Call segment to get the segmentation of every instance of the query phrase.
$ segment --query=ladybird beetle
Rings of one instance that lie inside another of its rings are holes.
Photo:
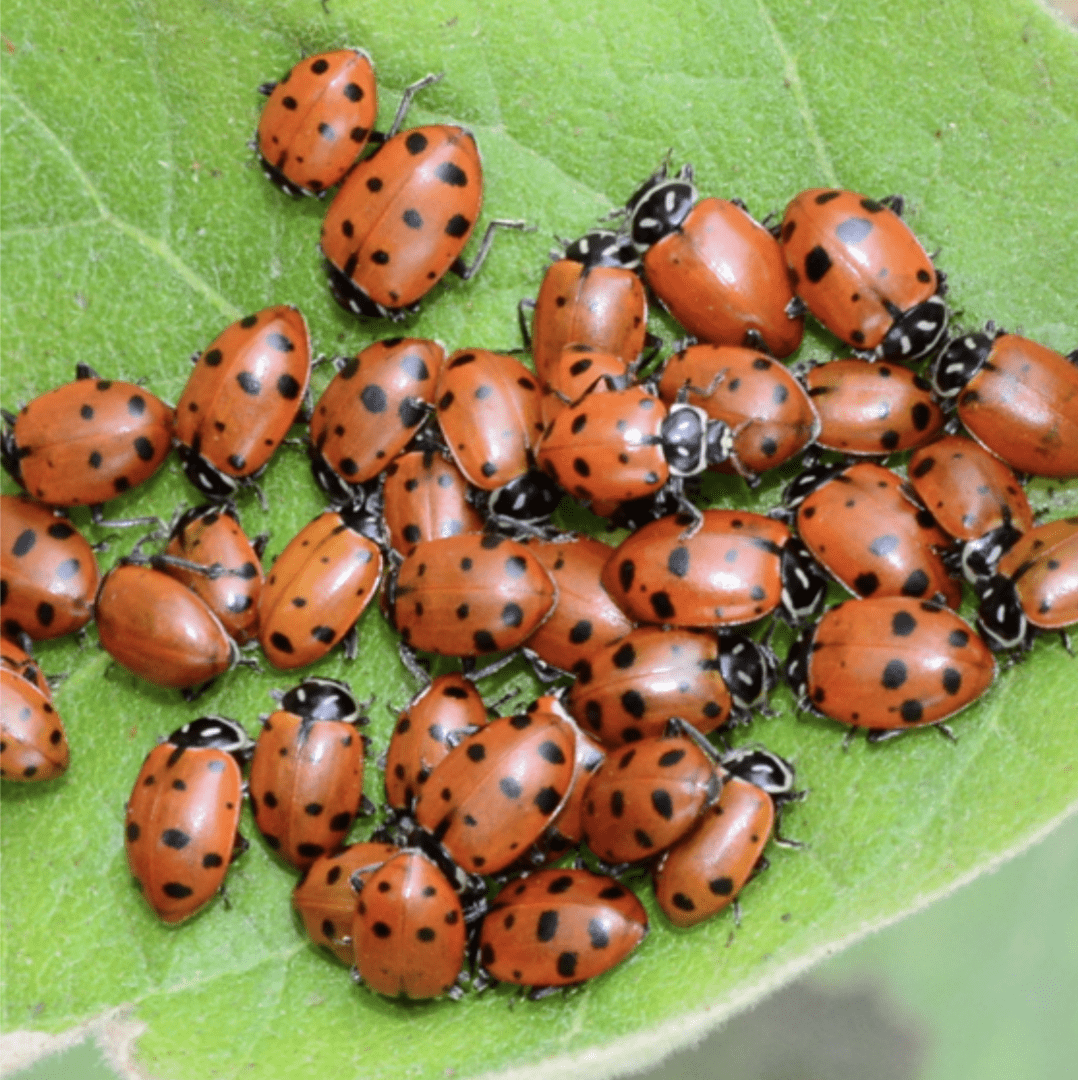
[[[364,744],[355,727],[366,722],[346,684],[327,678],[310,678],[279,696],[279,708],[265,719],[252,756],[249,791],[255,822],[269,846],[289,864],[303,871],[317,858],[342,847],[363,797]]]
[[[820,416],[821,428],[816,438],[818,446],[850,454],[887,454],[923,445],[943,427],[944,415],[932,394],[931,384],[921,376],[900,365],[873,363],[859,359],[835,360],[812,367],[804,376],[805,386]]]
[[[266,656],[275,667],[286,670],[313,664],[343,639],[347,657],[354,656],[354,627],[377,591],[383,568],[382,552],[372,536],[381,531],[363,511],[325,511],[300,531],[277,557],[263,588],[259,614],[259,639]]]
[[[996,573],[976,585],[979,600],[978,623],[993,649],[1030,648],[1037,631],[1060,630],[1078,621],[1078,516],[1042,524],[1024,534],[999,561]],[[1069,643],[1065,633],[1062,637],[1069,650]]]
[[[0,667],[13,673],[32,685],[36,689],[48,700],[52,701],[52,687],[37,662],[30,653],[31,641],[25,635],[19,635],[21,641],[18,643],[6,637],[0,637]]]
[[[610,597],[600,582],[601,571],[613,551],[607,544],[588,536],[566,536],[558,539],[529,542],[528,547],[546,569],[558,589],[558,601],[551,615],[527,640],[524,649],[543,665],[561,672],[575,672],[596,650],[621,638],[633,629],[633,624]]]
[[[758,474],[777,467],[804,450],[820,432],[820,419],[811,400],[787,368],[755,350],[740,347],[697,344],[680,350],[668,359],[659,384],[659,396],[670,406],[685,388],[711,419],[725,422],[732,434],[730,465],[751,484],[757,483]]]
[[[576,985],[602,974],[627,958],[648,935],[648,922],[645,908],[631,891],[612,878],[582,869],[545,869],[505,885],[493,901],[480,931],[481,985],[496,981],[532,987],[532,998],[542,997],[549,989]]]
[[[837,472],[833,468],[821,467],[811,474],[819,477],[819,485],[800,501],[796,515],[798,534],[813,556],[843,586],[857,596],[901,596],[927,599],[942,594],[951,608],[959,607],[962,592],[960,581],[952,577],[938,552],[948,546],[948,538],[929,511],[915,507],[903,493],[903,480],[890,470],[871,462],[858,462]],[[805,474],[798,478],[799,492],[807,485]]]
[[[301,411],[311,372],[310,342],[305,317],[291,305],[277,305],[247,316],[229,325],[201,354],[194,357],[195,365],[176,408],[176,438],[178,450],[187,478],[204,495],[213,499],[229,499],[243,483],[251,483],[260,475]]]
[[[799,543],[781,522],[755,514],[736,510],[706,510],[700,527],[692,536],[685,533],[692,520],[685,514],[660,518],[627,537],[614,552],[603,571],[602,584],[627,615],[638,622],[705,628],[739,625],[755,621],[780,608],[789,619],[802,619],[820,608],[826,589],[826,580],[812,569],[812,560],[803,558]]]
[[[984,333],[963,335],[948,343],[933,367],[933,383],[943,398],[956,401],[958,418],[975,439],[1012,468],[1033,475],[1060,478],[1078,477],[1078,350],[1066,356],[1020,335],[1003,333],[990,324]]]
[[[421,542],[388,577],[383,600],[388,621],[409,647],[446,656],[471,657],[515,648],[525,642],[553,611],[557,598],[557,587],[537,557],[526,546],[496,534],[469,534]]]
[[[80,629],[90,620],[99,577],[95,555],[90,545],[67,519],[28,498],[3,494],[0,498],[0,607],[4,633],[10,636],[25,633],[34,640],[53,638]]]
[[[949,313],[941,296],[944,285],[929,256],[901,217],[902,201],[896,198],[878,201],[850,191],[817,188],[800,192],[788,205],[779,233],[791,284],[798,298],[789,306],[791,311],[809,310],[825,328],[855,348],[870,353],[873,359],[910,362],[931,352],[945,333]]]
[[[0,673],[0,777],[15,781],[40,781],[53,779],[66,771],[69,763],[69,747],[62,721],[52,702],[50,689],[36,664],[28,655],[16,646],[5,640]]]
[[[352,966],[356,961],[351,935],[353,919],[357,905],[356,891],[350,882],[354,876],[358,883],[365,883],[374,872],[399,853],[400,849],[391,843],[361,842],[349,846],[337,854],[320,856],[310,865],[293,891],[292,904],[301,916],[310,939],[332,951],[343,963]]]
[[[646,738],[610,755],[589,779],[583,802],[584,840],[595,855],[611,865],[626,864],[649,858],[673,844],[691,828],[699,816],[718,800],[723,784],[714,759],[686,734],[677,733],[677,723],[668,734]]]
[[[220,621],[201,598],[176,579],[153,567],[123,562],[104,575],[98,593],[94,612],[101,645],[119,664],[150,682],[167,687],[190,689],[205,685],[240,662],[238,647]]]
[[[1000,556],[1033,527],[1033,514],[1026,494],[1012,469],[971,439],[955,435],[948,435],[914,452],[908,464],[909,483],[917,498],[932,513],[941,529],[963,544],[961,559],[964,575],[971,581],[991,573]]]
[[[630,368],[626,362],[613,353],[599,352],[584,344],[570,344],[565,347],[544,381],[540,403],[541,420],[544,431],[567,405],[574,405],[591,391],[622,387],[628,384]]]
[[[355,956],[355,977],[380,994],[417,999],[459,994],[456,981],[463,967],[467,936],[461,900],[438,866],[419,850],[403,850],[365,879],[352,879],[361,890],[353,921],[351,934]]]
[[[81,363],[76,366],[76,379],[36,398],[13,415],[3,412],[6,429],[1,442],[3,466],[30,495],[52,506],[90,505],[93,509],[148,480],[162,464],[171,447],[174,421],[174,410],[139,385],[101,378],[90,366]],[[127,524],[153,522],[149,519],[105,524]]]
[[[355,499],[355,486],[376,477],[402,451],[432,407],[436,382],[446,353],[440,342],[413,338],[395,338],[373,343],[354,357],[336,360],[337,371],[313,410],[310,426],[312,468],[317,482],[335,503],[345,505]]]
[[[630,198],[627,209],[632,239],[643,252],[643,274],[654,293],[689,334],[709,344],[739,346],[765,351],[776,357],[787,357],[799,346],[803,335],[803,317],[786,312],[793,297],[780,248],[773,235],[751,217],[743,203],[715,198],[700,199],[693,183],[693,169],[687,164],[672,178],[665,162]]]
[[[230,636],[241,645],[257,637],[259,605],[264,579],[259,550],[266,537],[258,537],[253,545],[244,533],[235,508],[230,502],[193,507],[179,517],[170,531],[170,538],[163,557],[155,558],[155,565],[196,593],[219,619]],[[190,564],[200,567],[202,571],[190,569]]]
[[[198,912],[221,887],[231,861],[249,846],[238,830],[242,801],[242,769],[253,744],[238,722],[219,716],[205,716],[185,724],[149,753],[137,777],[126,810],[125,831],[128,865],[149,905],[161,920],[174,925]]]
[[[290,195],[321,195],[341,180],[366,145],[377,116],[377,89],[373,65],[369,54],[360,49],[342,48],[305,57],[278,81],[264,84],[258,90],[267,96],[256,136],[263,169],[268,179]]]
[[[853,728],[867,728],[875,740],[910,728],[937,724],[971,704],[987,690],[995,677],[996,663],[989,648],[964,620],[945,606],[933,601],[917,601],[902,597],[877,597],[845,601],[827,611],[816,625],[807,629],[791,648],[786,671],[788,681],[803,705]]]
[[[434,769],[457,743],[487,723],[487,708],[472,682],[455,672],[437,677],[414,697],[398,718],[386,752],[385,767],[385,791],[387,804],[394,809],[410,810],[418,793]]]
[[[387,467],[382,491],[384,522],[391,548],[403,555],[409,555],[419,542],[482,531],[483,520],[470,501],[468,484],[454,462],[436,448],[430,447],[400,455]]]
[[[692,830],[663,853],[653,873],[656,900],[672,924],[687,928],[706,920],[736,901],[743,886],[760,870],[768,867],[762,851],[772,837],[785,846],[802,846],[777,836],[778,809],[785,803],[803,798],[805,793],[794,790],[795,774],[793,764],[762,748],[741,748],[722,756],[723,790],[717,803],[703,814]]]
[[[523,312],[529,303],[523,301],[519,310],[522,335],[526,344],[530,343],[535,370],[541,382],[550,380],[567,346],[580,346],[616,357],[626,365],[636,362],[646,342],[647,303],[639,271],[639,257],[629,237],[606,230],[595,230],[567,245],[563,254],[554,251],[535,302],[532,335],[528,331]]]
[[[451,749],[420,790],[414,813],[416,822],[439,842],[462,869],[473,873],[496,874],[522,858],[548,827],[568,797],[575,769],[576,726],[565,714],[548,711],[534,714],[525,713],[495,719]]]

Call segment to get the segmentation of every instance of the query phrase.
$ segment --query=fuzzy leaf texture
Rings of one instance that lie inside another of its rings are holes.
[[[518,346],[515,302],[536,293],[554,235],[573,239],[628,196],[673,146],[675,166],[691,160],[703,193],[743,197],[757,217],[780,211],[797,190],[823,184],[907,197],[909,221],[949,276],[950,302],[967,328],[991,319],[1067,352],[1078,342],[1078,38],[1028,0],[918,0],[828,5],[789,0],[603,5],[596,0],[436,1],[405,5],[339,0],[131,0],[125,3],[7,0],[2,21],[3,404],[7,409],[71,377],[76,360],[176,401],[189,371],[188,358],[235,318],[273,303],[296,302],[309,319],[316,352],[349,354],[398,329],[352,320],[331,301],[315,244],[326,202],[288,199],[265,181],[248,146],[263,99],[254,90],[310,52],[351,44],[371,51],[379,75],[384,129],[404,86],[431,70],[447,76],[417,99],[408,123],[461,122],[476,132],[487,170],[484,217],[524,217],[537,232],[501,235],[481,275],[440,285],[405,331],[459,346]],[[745,890],[740,930],[729,913],[686,933],[669,928],[644,887],[653,933],[628,963],[572,994],[512,1005],[509,987],[456,1003],[397,1003],[353,987],[344,969],[306,942],[288,905],[295,876],[270,856],[245,809],[242,829],[254,842],[227,877],[228,896],[179,929],[158,924],[130,881],[122,844],[123,805],[142,760],[158,736],[205,712],[239,717],[253,732],[271,687],[293,685],[292,676],[234,670],[194,706],[111,665],[91,630],[85,642],[59,641],[38,650],[46,671],[69,674],[56,698],[73,748],[70,772],[50,785],[3,786],[3,1030],[61,1031],[122,1004],[144,1027],[134,1057],[146,1074],[168,1078],[352,1076],[441,1078],[528,1067],[560,1054],[563,1074],[602,1074],[614,1049],[663,1030],[704,1012],[715,1021],[855,935],[910,911],[1023,846],[1078,800],[1078,667],[1053,636],[1039,640],[1030,659],[1004,672],[983,701],[955,719],[956,746],[928,731],[842,753],[839,724],[797,716],[787,690],[775,694],[776,715],[738,734],[795,759],[810,798],[787,813],[786,832],[809,843],[803,852],[770,849],[771,869]],[[361,698],[372,694],[372,759],[389,741],[391,712],[414,692],[380,614],[370,609],[360,625],[360,658],[348,665],[336,651],[311,671],[348,679]],[[266,474],[267,514],[248,491],[239,505],[248,533],[271,531],[271,557],[323,506],[301,453],[283,448]],[[174,459],[147,485],[110,504],[109,514],[159,513],[197,500]],[[795,468],[789,466],[750,495],[736,479],[709,477],[706,494],[714,505],[768,509]],[[1078,512],[1078,483],[1032,482],[1031,499],[1049,517]],[[829,356],[838,343],[816,327],[798,356]],[[518,663],[498,684],[534,693],[537,685]],[[104,567],[135,541],[113,534]],[[366,794],[381,797],[381,774],[370,765]],[[670,341],[677,328],[655,313],[651,326]],[[595,519],[570,513],[562,520],[598,531]],[[661,1051],[640,1041],[635,1064]]]

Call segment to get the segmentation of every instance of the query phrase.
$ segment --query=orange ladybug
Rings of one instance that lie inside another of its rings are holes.
[[[3,639],[0,656],[0,777],[15,781],[40,781],[53,779],[66,771],[70,755],[66,732],[52,701],[51,689],[37,664],[28,653],[11,641]]]

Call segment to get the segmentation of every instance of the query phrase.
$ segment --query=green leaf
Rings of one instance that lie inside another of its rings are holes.
[[[951,301],[969,327],[991,318],[1066,352],[1078,343],[1078,40],[1029,0],[979,4],[934,0],[821,7],[792,0],[602,6],[594,0],[397,5],[133,0],[125,5],[7,0],[1,30],[4,406],[68,380],[77,359],[175,400],[187,379],[187,357],[237,316],[280,301],[302,306],[319,351],[352,353],[389,330],[349,319],[329,298],[315,245],[324,203],[289,200],[266,183],[245,143],[258,121],[257,84],[285,72],[304,52],[351,43],[369,49],[377,62],[386,124],[403,87],[431,69],[447,77],[416,100],[410,122],[460,121],[475,129],[486,160],[486,217],[525,217],[538,232],[500,237],[482,275],[441,285],[406,330],[460,347],[517,345],[515,301],[536,292],[553,234],[573,238],[625,198],[673,145],[676,162],[693,161],[703,192],[742,197],[761,218],[800,189],[823,183],[908,196],[911,222],[949,275]],[[758,721],[749,734],[795,760],[812,796],[789,813],[786,826],[809,850],[771,852],[772,869],[745,892],[742,928],[727,914],[688,933],[670,929],[641,888],[653,918],[651,937],[627,964],[572,994],[514,1006],[506,989],[451,1002],[399,1004],[353,987],[343,969],[304,941],[288,904],[294,879],[258,840],[228,875],[228,897],[178,929],[157,924],[129,880],[121,839],[124,798],[154,738],[207,711],[253,721],[283,676],[234,671],[193,707],[113,666],[89,639],[42,646],[44,668],[70,675],[56,696],[73,747],[70,773],[49,785],[3,785],[3,1031],[60,1032],[117,1008],[143,1026],[134,1058],[151,1075],[464,1076],[588,1052],[562,1073],[591,1074],[657,1057],[701,1024],[716,1021],[848,940],[925,903],[1019,849],[1078,800],[1078,675],[1058,640],[1046,638],[955,724],[957,746],[925,731],[887,745],[841,750],[838,725],[796,716],[788,692],[776,695],[777,718]],[[390,712],[412,693],[380,614],[370,610],[360,626],[361,657],[351,666],[335,654],[313,670],[349,679],[361,695],[378,694],[371,729],[375,753],[388,741]],[[272,530],[272,555],[322,506],[300,454],[283,449],[266,475],[267,514],[247,495],[240,509],[249,532]],[[195,498],[173,460],[151,483],[110,504],[110,512],[170,512]],[[715,505],[770,507],[790,467],[749,497],[738,480],[708,478]],[[1030,497],[1049,516],[1078,512],[1078,483],[1033,482]],[[825,355],[835,342],[814,330],[801,355]],[[501,683],[535,690],[519,666]],[[380,796],[380,774],[370,768],[366,793]],[[134,540],[114,537],[106,563]],[[677,330],[659,315],[653,325],[669,339]]]

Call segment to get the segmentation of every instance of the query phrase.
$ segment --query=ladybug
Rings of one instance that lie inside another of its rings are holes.
[[[355,726],[367,723],[346,684],[332,679],[311,677],[278,697],[279,708],[265,719],[252,756],[249,791],[255,822],[269,846],[292,866],[303,871],[322,855],[341,849],[363,798],[364,743]]]
[[[911,362],[931,352],[941,340],[947,327],[948,311],[942,297],[944,279],[901,216],[903,201],[896,197],[877,201],[850,191],[818,188],[800,192],[788,205],[778,234],[796,298],[787,309],[794,313],[809,310],[826,329],[848,344],[869,354],[871,359]]]
[[[808,554],[780,521],[739,510],[706,510],[700,528],[690,536],[686,531],[692,520],[686,515],[664,516],[627,537],[613,553],[602,574],[602,584],[627,615],[636,621],[699,628],[728,627],[753,622],[779,609],[790,620],[800,621],[821,608],[827,585]]]
[[[989,648],[958,615],[933,600],[919,601],[903,597],[877,597],[842,602],[825,613],[816,625],[808,628],[791,648],[786,669],[787,680],[803,706],[852,727],[868,729],[870,739],[877,741],[911,728],[938,724],[978,699],[993,682],[997,666]]]
[[[411,649],[468,658],[518,647],[548,618],[557,603],[557,587],[537,557],[525,546],[495,533],[463,535],[421,542],[388,577],[383,599],[384,609],[391,626]]]
[[[740,347],[697,344],[680,350],[668,359],[659,384],[659,395],[670,406],[685,389],[713,420],[724,422],[733,434],[729,462],[719,468],[733,468],[753,487],[759,482],[759,474],[787,462],[812,443],[820,432],[820,418],[809,396],[787,368],[757,350]]]
[[[978,624],[992,649],[1030,648],[1037,631],[1059,630],[1069,652],[1069,642],[1064,628],[1078,621],[1078,516],[1042,524],[1026,533],[998,561],[995,574],[976,584],[979,601]]]
[[[908,463],[909,484],[918,500],[930,511],[942,529],[962,545],[961,561],[964,575],[971,581],[991,573],[1000,556],[1033,527],[1033,513],[1024,489],[1011,469],[972,439],[956,435],[948,435],[914,452]]]
[[[382,577],[383,559],[379,545],[380,527],[363,510],[325,511],[300,531],[277,557],[263,588],[259,614],[259,641],[267,657],[276,668],[287,670],[308,665],[324,657],[338,642],[344,641],[346,658],[355,658],[355,625],[375,594]]]
[[[409,555],[419,542],[482,531],[484,521],[469,499],[469,485],[453,461],[435,447],[401,454],[387,467],[382,491],[384,522],[390,546],[401,555]]]
[[[592,537],[567,535],[559,539],[531,541],[527,547],[542,564],[557,587],[558,601],[549,618],[525,642],[525,652],[546,674],[578,672],[596,650],[623,637],[633,629],[633,624],[606,592],[600,581],[601,572],[611,553],[610,546]]]
[[[5,635],[14,636],[24,633],[34,640],[53,638],[81,629],[90,619],[99,579],[98,567],[92,547],[66,518],[26,497],[3,495],[0,499],[0,610]]]
[[[540,403],[541,420],[544,431],[567,405],[574,405],[592,390],[601,391],[610,388],[622,388],[629,384],[630,366],[614,353],[600,352],[584,344],[566,345],[544,381]]]
[[[628,957],[649,933],[645,908],[631,891],[612,878],[582,869],[545,869],[505,885],[493,900],[480,932],[480,986],[500,981],[532,987],[531,998],[540,998],[553,989],[577,985],[609,970]]]
[[[1015,470],[1033,475],[1060,478],[1078,477],[1078,349],[1066,356],[1029,339],[999,331],[990,322],[984,333],[966,334],[951,340],[931,369],[934,384],[940,396],[956,402],[958,418],[976,440]]]
[[[218,618],[228,633],[240,646],[257,637],[259,605],[264,579],[260,558],[262,547],[268,538],[264,533],[252,543],[243,532],[235,507],[230,503],[214,503],[192,508],[181,515],[172,527],[165,553],[154,560],[159,569],[175,578],[198,595]]]
[[[255,482],[301,412],[311,372],[310,342],[305,318],[297,308],[289,305],[277,305],[247,316],[229,325],[203,352],[192,357],[195,365],[176,408],[176,439],[178,452],[189,480],[204,496],[218,500],[230,499],[242,484]]]
[[[358,883],[365,883],[374,872],[399,853],[400,849],[391,843],[361,842],[347,847],[335,855],[322,855],[309,866],[293,891],[292,902],[303,921],[309,937],[314,943],[326,947],[348,966],[355,965],[355,954],[351,936],[352,924],[357,904],[356,891],[350,883],[354,876]]]
[[[778,821],[782,805],[805,798],[805,791],[794,791],[795,775],[793,764],[761,747],[744,747],[722,755],[723,788],[718,802],[703,814],[692,830],[664,852],[652,873],[656,900],[670,922],[679,927],[691,927],[713,916],[732,903],[735,907],[735,922],[739,922],[737,899],[744,885],[769,864],[762,852],[772,837],[782,846],[801,847],[800,843],[778,836]]]
[[[247,849],[247,842],[238,831],[243,789],[242,770],[253,744],[238,722],[219,716],[204,716],[185,724],[149,753],[138,775],[126,808],[125,833],[128,865],[147,902],[162,921],[175,925],[198,912],[220,888],[232,859]]]
[[[414,809],[415,822],[444,847],[448,854],[464,871],[486,875],[499,873],[522,858],[548,827],[567,800],[575,770],[576,726],[565,714],[549,711],[532,714],[525,713],[495,719],[451,749],[420,790]]]
[[[819,413],[821,426],[815,441],[820,447],[850,454],[880,455],[922,446],[937,434],[944,424],[944,414],[933,397],[931,384],[921,376],[900,365],[870,362],[859,359],[843,359],[815,365],[803,377],[808,393]]]
[[[264,83],[258,90],[268,97],[255,135],[265,176],[287,194],[321,196],[340,181],[365,147],[377,118],[377,89],[371,56],[361,49],[342,48],[305,57],[277,82]]]
[[[3,639],[0,660],[0,775],[8,781],[40,781],[53,779],[65,772],[69,763],[70,752],[63,724],[53,704],[51,690],[40,669],[27,653],[10,641]]]
[[[5,429],[0,444],[3,466],[30,495],[51,506],[90,505],[95,524],[116,525],[155,523],[154,517],[120,522],[102,522],[99,506],[149,479],[162,464],[171,447],[175,411],[137,384],[103,379],[89,365],[77,364],[75,380],[35,398],[14,416],[4,411]]]
[[[487,708],[473,683],[456,672],[437,677],[414,697],[398,718],[385,756],[385,792],[387,804],[394,809],[410,811],[417,795],[434,769],[462,739],[483,727],[487,721]]]
[[[199,596],[169,575],[150,566],[121,562],[102,578],[94,609],[101,646],[121,665],[147,681],[163,686],[189,690],[191,699],[215,678],[241,662],[238,647],[218,618]]]
[[[416,999],[439,997],[444,993],[456,998],[462,993],[456,982],[463,968],[467,936],[463,907],[457,893],[437,865],[420,850],[405,849],[367,877],[352,878],[361,891],[353,920],[351,934],[355,957],[355,978],[379,993]]]
[[[52,701],[52,686],[31,654],[31,641],[26,635],[19,635],[20,640],[18,643],[6,637],[0,637],[0,667],[13,673],[29,683],[48,700]]]
[[[800,499],[795,516],[800,537],[814,557],[846,588],[857,596],[901,596],[927,599],[942,595],[950,607],[957,608],[961,601],[961,581],[951,577],[939,553],[950,542],[929,511],[917,507],[904,495],[902,479],[890,470],[871,462],[859,462],[842,469],[822,466],[798,477],[787,489],[792,500]],[[818,484],[807,496],[799,497],[808,486],[812,476]]]
[[[519,310],[522,338],[531,350],[536,373],[543,383],[552,378],[567,346],[580,346],[616,357],[626,366],[635,362],[643,350],[647,335],[647,306],[644,288],[639,273],[639,256],[629,237],[606,230],[594,230],[565,247],[564,254],[554,251],[534,304],[522,300]],[[533,330],[529,336],[524,310],[534,305]]]
[[[651,857],[673,844],[691,828],[698,817],[718,800],[723,784],[712,755],[704,751],[679,722],[673,721],[667,734],[646,738],[607,757],[589,780],[583,802],[584,840],[599,859],[613,865],[634,863]]]
[[[666,161],[631,197],[626,208],[632,240],[643,253],[643,270],[646,281],[667,310],[694,338],[716,345],[742,346],[784,358],[797,349],[804,334],[801,313],[790,314],[787,309],[793,297],[780,248],[773,235],[751,217],[741,200],[700,199],[693,183],[693,168],[687,164],[671,178]]]
[[[414,338],[395,338],[373,343],[354,357],[336,359],[337,373],[327,386],[312,413],[310,431],[312,470],[316,480],[335,504],[346,505],[356,498],[356,486],[376,477],[399,455],[433,405],[436,381],[446,354],[440,342]]]

